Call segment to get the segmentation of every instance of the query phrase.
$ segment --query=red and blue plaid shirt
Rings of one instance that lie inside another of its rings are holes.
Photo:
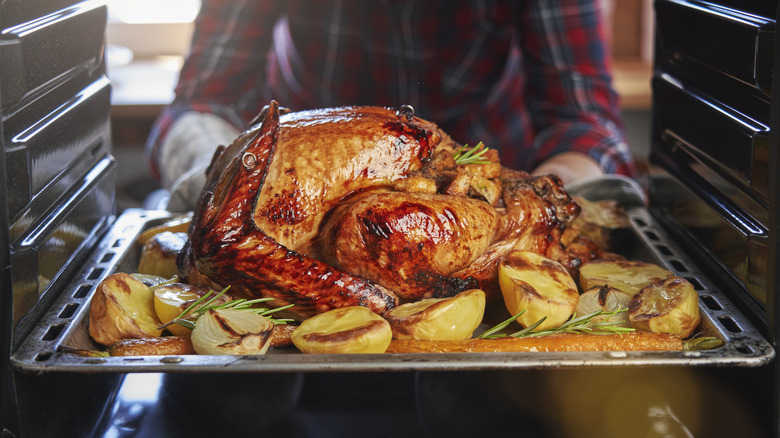
[[[500,151],[504,165],[529,171],[551,155],[568,150],[588,154],[608,173],[631,175],[633,163],[619,116],[618,97],[611,85],[610,66],[598,0],[464,0],[446,1],[406,0],[267,1],[253,0],[204,0],[196,24],[190,53],[183,65],[174,100],[157,119],[147,146],[153,169],[159,146],[172,122],[187,110],[217,114],[241,130],[273,98],[293,110],[348,105],[414,106],[417,115],[433,121],[459,142],[473,145],[480,141]]]

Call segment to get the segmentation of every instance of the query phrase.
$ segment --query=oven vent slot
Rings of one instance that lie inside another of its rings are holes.
[[[734,319],[727,315],[721,315],[716,318],[721,324],[724,327],[731,333],[741,333],[743,330],[739,325]]]
[[[81,285],[76,291],[73,295],[73,298],[79,299],[83,299],[84,298],[88,295],[91,290],[91,285]]]
[[[679,273],[682,272],[688,272],[688,268],[681,262],[678,260],[673,259],[669,260],[670,265]]]
[[[43,341],[51,341],[55,340],[59,337],[62,332],[65,325],[63,324],[57,324],[50,326],[42,338]]]
[[[107,253],[103,255],[99,262],[99,263],[103,264],[111,262],[111,259],[112,261],[116,253],[111,252],[107,252]]]
[[[95,280],[101,277],[104,271],[104,269],[100,267],[96,267],[87,275],[86,279],[89,280]]]
[[[722,311],[723,307],[713,296],[709,295],[700,295],[700,300],[706,305],[708,309],[715,311]]]
[[[43,362],[47,361],[53,356],[53,352],[41,352],[35,356],[35,361],[38,362]]]
[[[65,305],[62,310],[58,315],[58,318],[64,319],[71,318],[75,313],[79,306],[79,304],[75,303],[71,303],[66,305]]]
[[[755,350],[749,346],[741,343],[738,343],[734,345],[734,349],[739,352],[746,355],[751,355],[755,354]]]
[[[693,286],[696,291],[702,291],[705,289],[704,287],[698,279],[693,277],[685,277]]]

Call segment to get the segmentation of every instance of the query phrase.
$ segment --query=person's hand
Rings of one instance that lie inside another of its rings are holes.
[[[596,177],[600,176],[604,174],[597,162],[585,154],[577,152],[565,152],[553,156],[542,163],[530,173],[533,175],[544,175],[553,174],[558,176],[561,180],[564,186],[575,181],[587,178]]]
[[[161,147],[160,161],[161,181],[164,188],[170,192],[170,197],[166,208],[170,211],[186,211],[194,209],[206,180],[205,172],[209,165],[218,146],[223,145],[227,146],[238,137],[239,131],[225,121],[211,114],[190,112],[177,119],[171,127]]]

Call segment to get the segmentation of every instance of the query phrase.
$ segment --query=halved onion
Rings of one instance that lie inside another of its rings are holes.
[[[208,355],[261,355],[266,353],[269,347],[274,325],[268,318],[247,310],[233,309],[210,309],[199,317],[192,332],[192,342],[194,350],[199,354]]]
[[[576,315],[581,316],[601,310],[612,312],[622,309],[626,311],[617,313],[611,316],[607,315],[594,318],[598,319],[614,321],[621,321],[615,326],[622,327],[632,327],[629,318],[628,309],[631,296],[615,288],[605,285],[599,285],[591,288],[580,295],[576,310]]]

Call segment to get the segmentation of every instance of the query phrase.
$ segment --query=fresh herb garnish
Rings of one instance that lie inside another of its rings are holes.
[[[228,286],[213,297],[209,299],[213,291],[209,291],[203,296],[194,302],[175,318],[169,322],[160,326],[159,329],[164,329],[172,324],[177,324],[190,329],[194,329],[197,318],[211,309],[227,309],[246,310],[268,318],[275,324],[284,324],[294,321],[291,319],[280,319],[272,318],[268,315],[284,310],[293,306],[293,304],[272,309],[264,308],[257,308],[251,307],[257,304],[272,300],[272,298],[263,298],[251,300],[239,299],[220,304],[214,304],[216,300],[226,292],[229,288]]]
[[[481,141],[475,147],[469,148],[467,144],[457,150],[454,156],[455,161],[458,165],[477,164],[486,164],[491,163],[482,156],[489,150]]]
[[[569,320],[558,327],[539,330],[534,330],[547,318],[544,317],[535,323],[517,332],[510,334],[499,334],[498,332],[502,330],[518,317],[524,313],[525,309],[517,314],[481,334],[478,338],[489,339],[496,339],[506,337],[537,337],[556,334],[585,333],[590,334],[627,334],[635,331],[635,329],[626,327],[618,326],[623,322],[618,320],[611,320],[611,317],[621,312],[628,311],[622,307],[613,311],[599,310],[579,317],[575,315]],[[599,316],[606,316],[607,318],[593,320]]]

